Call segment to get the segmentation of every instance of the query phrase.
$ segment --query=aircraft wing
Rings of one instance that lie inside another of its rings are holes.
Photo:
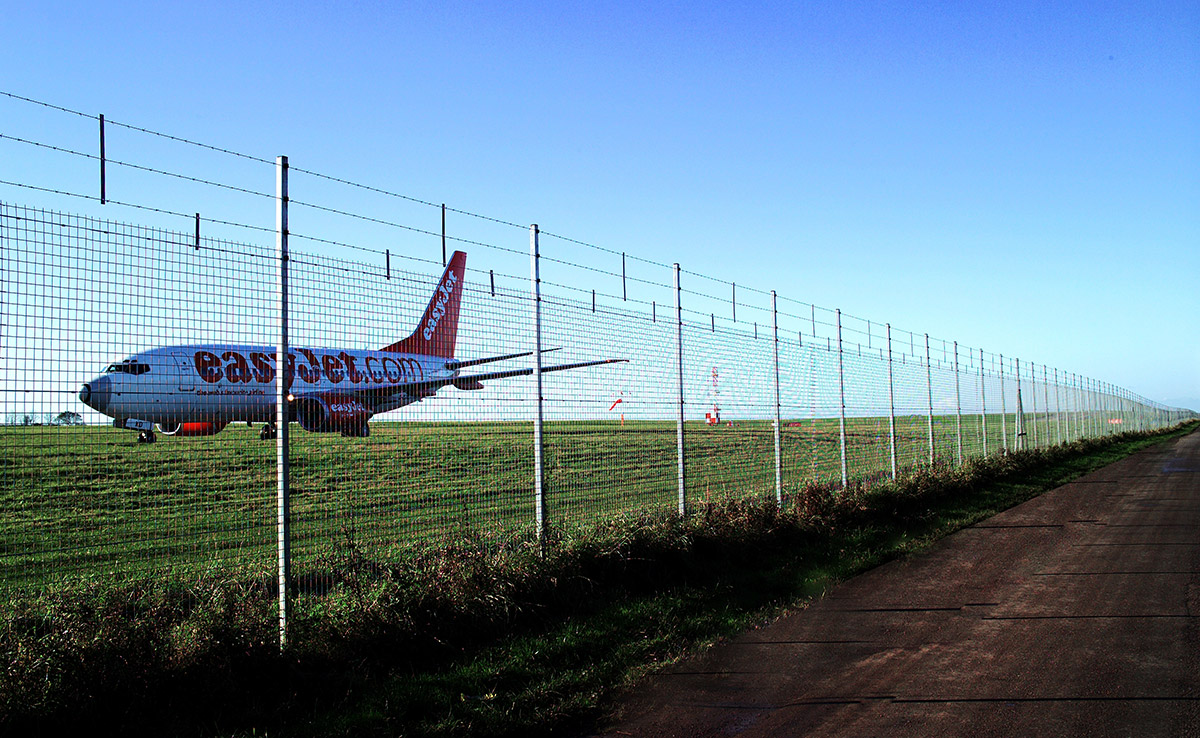
[[[447,367],[451,369],[460,369],[481,364],[497,362],[509,359],[523,357],[533,355],[532,351],[515,353],[467,360],[452,360],[447,363]],[[551,348],[547,349],[542,349],[542,354],[560,350],[560,348]]]
[[[399,408],[433,395],[439,389],[450,384],[461,390],[475,390],[484,388],[482,382],[519,376],[527,376],[533,373],[533,367],[522,368],[517,369],[458,376],[450,378],[402,383],[367,389],[353,390],[346,394],[353,394],[376,414]],[[543,373],[616,363],[626,363],[628,359],[605,359],[543,367]]]
[[[533,367],[485,373],[484,374],[460,376],[453,379],[444,381],[443,384],[452,384],[460,389],[469,390],[482,388],[482,382],[492,380],[533,374]],[[545,367],[541,368],[542,373],[565,370],[607,364],[628,362],[628,359],[606,359]]]

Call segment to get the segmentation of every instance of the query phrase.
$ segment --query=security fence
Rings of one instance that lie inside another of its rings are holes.
[[[503,234],[485,241],[446,237],[443,205],[442,260],[421,258],[429,249],[367,249],[308,236],[297,249],[288,222],[288,169],[284,158],[275,161],[276,192],[237,192],[271,200],[277,226],[255,226],[251,242],[218,238],[194,228],[148,227],[0,202],[0,269],[4,283],[0,351],[0,588],[39,587],[60,578],[167,572],[187,579],[210,571],[318,582],[347,547],[381,560],[404,556],[406,547],[446,536],[543,534],[548,526],[584,525],[628,513],[685,514],[694,503],[733,496],[778,501],[813,483],[836,489],[856,481],[893,478],[909,469],[1116,433],[1165,427],[1194,416],[1094,379],[856,317],[638,258],[636,280],[625,269],[632,256],[620,253],[620,273],[560,257],[583,243],[488,218]],[[308,208],[416,232],[426,246],[438,233],[310,204]]]
[[[457,376],[478,376],[496,366],[526,375],[483,380],[480,388],[429,385],[422,400],[371,417],[366,438],[300,417],[305,396],[380,405],[382,389],[410,382],[412,358],[353,363],[353,351],[386,347],[412,331],[438,284],[439,264],[422,273],[292,251],[288,260],[293,419],[318,431],[290,433],[290,547],[295,569],[315,573],[341,540],[386,559],[414,540],[481,530],[519,530],[537,524],[576,524],[623,512],[685,509],[688,503],[726,495],[785,498],[803,485],[895,476],[908,468],[1176,423],[1186,416],[1086,378],[810,307],[807,314],[762,311],[764,320],[717,325],[716,316],[674,304],[646,311],[582,301],[543,288],[536,300],[527,278],[465,269],[456,344]],[[262,433],[273,419],[280,263],[272,249],[2,203],[0,217],[5,282],[0,473],[3,502],[0,572],[8,585],[45,581],[58,575],[153,569],[274,566],[278,499],[277,444]],[[621,361],[543,373],[541,403],[531,374],[539,311],[543,369],[607,359]],[[159,443],[139,442],[139,428],[115,428],[105,409],[121,424],[149,418]],[[471,359],[515,355],[509,359],[471,367]],[[375,384],[347,384],[354,371]],[[157,411],[174,403],[181,411],[171,418]],[[107,405],[94,397],[107,379]],[[541,448],[535,443],[537,416],[542,415]],[[119,394],[133,401],[116,412]]]

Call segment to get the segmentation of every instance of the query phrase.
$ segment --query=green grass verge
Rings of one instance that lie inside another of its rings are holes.
[[[220,565],[233,569],[270,569],[276,557],[276,469],[274,444],[258,440],[258,430],[235,424],[214,437],[166,438],[152,445],[137,444],[133,433],[108,427],[0,427],[0,589],[45,587],[63,576],[153,573],[169,569],[182,578]],[[293,571],[318,574],[340,539],[350,535],[363,552],[380,560],[395,559],[410,542],[483,531],[516,531],[533,526],[533,425],[520,422],[464,422],[460,423],[377,423],[368,439],[298,432],[292,435],[291,496]],[[555,421],[546,424],[545,461],[548,516],[555,526],[580,525],[612,515],[673,510],[677,493],[676,427],[672,422]],[[757,420],[716,427],[687,422],[685,439],[689,502],[697,504],[732,494],[761,498],[774,495],[774,434],[770,421]],[[841,479],[838,419],[820,418],[785,422],[782,432],[782,473],[785,490]],[[847,419],[847,471],[851,478],[876,478],[890,469],[887,417]],[[897,416],[897,457],[901,469],[929,461],[928,417]],[[933,418],[934,456],[941,462],[952,463],[957,453],[955,416]],[[982,419],[970,414],[961,419],[965,457],[984,456]],[[987,416],[991,452],[1000,447],[1001,415]],[[1037,421],[1047,439],[1052,419],[1042,414]],[[1004,416],[1010,436],[1015,419]]]
[[[396,564],[374,560],[347,538],[330,561],[337,581],[327,593],[297,600],[289,649],[280,656],[269,584],[250,570],[231,583],[225,571],[206,579],[127,578],[110,582],[94,579],[10,598],[0,640],[0,729],[7,733],[87,728],[88,733],[228,735],[538,735],[586,728],[622,686],[655,668],[797,605],[840,579],[928,545],[931,541],[1151,444],[1196,429],[1196,424],[1155,436],[1132,435],[971,462],[960,469],[918,470],[898,483],[840,491],[813,485],[792,496],[783,508],[737,496],[713,496],[684,522],[665,514],[634,516],[559,533],[543,552],[531,541],[474,534],[439,546],[414,547]]]

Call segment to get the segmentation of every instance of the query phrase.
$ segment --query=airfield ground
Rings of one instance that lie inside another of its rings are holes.
[[[32,557],[29,572],[14,572],[0,645],[10,665],[0,680],[0,731],[49,726],[121,734],[273,735],[308,736],[395,734],[422,736],[563,734],[594,724],[621,686],[789,608],[796,609],[848,577],[931,546],[934,541],[1135,452],[1197,430],[1196,422],[1155,436],[1136,434],[909,475],[900,484],[850,488],[808,487],[789,498],[784,508],[741,496],[717,497],[682,521],[672,512],[622,518],[590,530],[555,533],[553,547],[486,537],[449,541],[415,553],[406,566],[379,566],[355,553],[334,562],[344,577],[296,598],[296,624],[283,654],[278,649],[278,617],[260,572],[221,568],[194,579],[184,563],[138,576],[126,563],[112,575],[53,583]],[[915,583],[879,584],[890,601],[819,602],[828,621],[777,639],[780,655],[802,655],[791,676],[768,659],[757,674],[728,674],[726,686],[751,679],[764,690],[744,703],[686,703],[687,720],[723,707],[743,716],[742,728],[840,707],[868,733],[880,726],[901,729],[930,710],[962,720],[976,702],[1030,709],[1037,703],[1059,701],[1069,720],[1071,703],[1097,703],[1107,710],[1144,711],[1151,726],[1189,719],[1187,692],[1123,693],[1131,684],[1174,685],[1175,664],[1165,665],[1166,682],[1152,680],[1157,663],[1131,665],[1097,647],[1053,659],[1017,637],[985,661],[953,647],[964,633],[986,649],[982,635],[1009,622],[1033,637],[1043,620],[1070,620],[1080,632],[1114,618],[1129,627],[1108,634],[1118,646],[1146,632],[1174,639],[1182,615],[1166,613],[1162,631],[1135,621],[1146,613],[1119,610],[1141,592],[1119,576],[1082,601],[1097,608],[1069,618],[1036,608],[1044,590],[1083,593],[1081,582],[1107,571],[1047,570],[1037,542],[1065,535],[1067,542],[1109,544],[1069,549],[1077,556],[1130,558],[1143,532],[1196,522],[1174,493],[1127,502],[1150,517],[1123,520],[1099,504],[1108,487],[1083,479],[1092,508],[1052,507],[1049,522],[1025,520],[1001,531],[978,525],[984,536]],[[163,442],[143,455],[127,440],[112,436],[84,447],[78,464],[146,462],[124,481],[154,495],[139,497],[82,476],[79,495],[105,506],[91,533],[110,549],[89,562],[76,551],[56,554],[82,570],[101,571],[136,548],[94,533],[149,511],[161,517],[180,473],[169,464],[193,463],[200,453],[177,459]],[[238,453],[254,470],[270,454],[241,427],[230,436],[233,447],[208,447],[214,464],[226,465],[204,485],[232,484],[220,503],[241,502]],[[1117,692],[1041,693],[1061,662],[1083,658]],[[78,511],[51,508],[72,498],[41,488],[8,498],[15,516],[60,526]],[[430,456],[460,443],[480,444],[479,428],[440,428],[371,435],[394,447],[433,439]],[[733,435],[694,429],[695,449],[707,442],[732,463],[745,458],[744,443],[763,442],[750,428]],[[972,694],[969,680],[938,681],[936,665],[974,667],[986,689],[1030,681],[1025,693]],[[344,445],[334,457],[343,484],[365,499],[380,493],[352,484],[368,450]],[[61,478],[71,459],[30,464],[27,457],[9,478],[30,486]],[[922,701],[910,691],[883,692],[889,662],[914,683],[954,687]],[[979,580],[1009,588],[996,594],[943,592],[940,582],[966,578],[972,565]],[[1087,520],[1127,526],[1128,540],[1087,540]],[[805,679],[813,680],[840,701],[786,694]],[[1001,546],[1005,535],[1027,536],[1031,559]],[[821,672],[858,653],[863,671]],[[788,440],[835,447],[826,436],[796,434]],[[1172,476],[1192,473],[1191,461],[1162,465]],[[906,610],[912,619],[889,625],[884,609]],[[1007,648],[1029,662],[1030,672],[1006,661]],[[177,549],[201,561],[203,542]],[[839,633],[857,622],[869,631],[853,638]],[[1039,584],[1041,574],[1070,584]],[[871,712],[892,705],[910,713]],[[670,726],[703,728],[682,718]],[[316,445],[307,463],[328,450]],[[422,473],[441,477],[430,461]],[[653,713],[630,711],[631,722]],[[6,546],[10,561],[23,552]]]
[[[0,587],[38,586],[58,578],[168,570],[182,578],[223,567],[240,573],[273,570],[276,553],[276,444],[259,440],[257,429],[233,424],[214,437],[160,438],[156,444],[138,444],[132,432],[103,427],[0,427]],[[331,549],[348,541],[379,560],[400,556],[405,545],[472,532],[529,530],[533,519],[532,424],[515,423],[376,423],[366,439],[294,431],[291,461],[294,571],[318,570]],[[550,422],[545,430],[548,513],[553,525],[589,523],[611,514],[674,509],[677,505],[676,428],[672,422]],[[746,421],[714,428],[695,421],[685,425],[689,500],[774,495],[774,437],[770,421]],[[784,490],[796,490],[811,482],[841,482],[838,419],[785,420],[782,437]],[[886,476],[890,469],[887,418],[848,418],[847,463],[851,478]],[[901,469],[929,461],[927,417],[897,417],[897,456]],[[935,454],[940,463],[952,464],[958,454],[955,416],[934,417]],[[978,416],[963,416],[964,458],[981,455],[983,439]],[[987,432],[992,453],[1001,447],[1001,415],[989,415]],[[1042,416],[1043,433],[1063,430]],[[1015,418],[1006,417],[1010,437]]]

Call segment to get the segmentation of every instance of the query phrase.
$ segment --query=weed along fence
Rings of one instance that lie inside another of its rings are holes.
[[[690,505],[730,496],[777,500],[814,482],[835,488],[929,464],[958,465],[971,458],[1174,424],[1193,416],[1095,379],[849,315],[543,231],[290,167],[286,158],[260,159],[109,121],[108,147],[97,154],[3,130],[0,145],[31,149],[66,181],[2,182],[10,191],[75,202],[77,213],[0,201],[0,268],[4,283],[0,365],[0,573],[5,590],[37,589],[64,579],[146,575],[192,580],[213,576],[278,580],[283,624],[289,586],[325,586],[347,552],[386,562],[437,539],[475,535],[530,536],[634,513],[686,514]],[[181,175],[159,160],[136,164],[114,157],[113,125],[126,151],[138,151],[138,137],[218,159],[211,173]],[[104,119],[7,95],[9,104],[35,104],[105,132]]]

